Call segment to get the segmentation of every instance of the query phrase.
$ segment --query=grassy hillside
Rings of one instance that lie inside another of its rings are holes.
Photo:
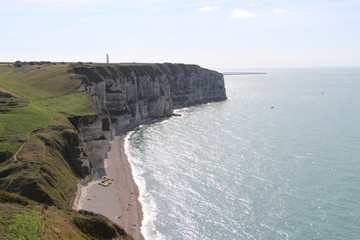
[[[75,90],[81,85],[81,81],[77,75],[69,74],[68,65],[64,64],[29,65],[18,67],[4,64],[0,66],[0,189],[17,193],[43,203],[52,204],[64,208],[68,207],[76,189],[77,178],[81,175],[83,170],[76,162],[77,132],[68,120],[69,116],[91,115],[91,103],[89,93]]]
[[[80,86],[81,81],[76,75],[68,73],[68,65],[64,64],[50,65],[32,65],[16,68],[11,65],[6,64],[0,65],[0,151],[14,154],[26,138],[33,130],[42,128],[52,121],[54,115],[60,113],[65,116],[84,115],[91,114],[89,93],[74,91]]]
[[[0,189],[20,194],[38,202],[65,208],[69,207],[76,191],[76,186],[78,177],[88,174],[87,169],[83,169],[80,164],[76,159],[79,154],[77,136],[77,132],[67,119],[67,118],[60,114],[56,114],[49,124],[43,128],[33,131],[30,136],[28,141],[23,144],[21,151],[15,156],[4,162],[0,165]]]
[[[70,209],[66,210],[60,209],[54,206],[50,206],[42,205],[20,196],[0,191],[0,239],[7,240],[19,239],[28,240],[34,240],[43,239],[47,240],[66,239],[71,240],[122,239],[130,240],[131,238],[119,227],[111,222],[103,216],[84,211],[78,212]]]
[[[68,209],[75,194],[78,178],[87,174],[87,169],[82,168],[76,159],[79,155],[77,131],[69,121],[68,117],[94,114],[91,109],[90,93],[77,91],[81,83],[80,77],[69,72],[69,64],[56,64],[28,65],[17,67],[8,63],[1,63],[0,68],[0,235],[2,239],[131,239],[123,230],[105,218],[101,216],[86,212],[79,212]]]

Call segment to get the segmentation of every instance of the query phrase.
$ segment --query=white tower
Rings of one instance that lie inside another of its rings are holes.
[[[106,61],[108,65],[109,63],[109,55],[107,53],[106,57]]]

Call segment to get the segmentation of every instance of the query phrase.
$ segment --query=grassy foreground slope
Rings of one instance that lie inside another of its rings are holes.
[[[15,67],[11,64],[0,64],[0,233],[1,239],[109,239],[113,238],[122,239],[130,239],[124,231],[103,217],[86,212],[78,212],[68,209],[75,193],[77,182],[80,176],[84,174],[82,167],[78,165],[77,131],[69,121],[68,117],[92,114],[90,96],[88,92],[76,91],[81,84],[79,76],[69,73],[69,64],[24,65],[20,67]]]
[[[40,239],[49,240],[57,239],[76,240],[121,239],[130,240],[132,238],[126,234],[124,230],[112,223],[104,217],[90,212],[82,211],[78,212],[70,209],[65,210],[52,206],[42,205],[20,196],[0,191],[0,239],[5,240],[23,239],[26,240],[36,240]]]
[[[76,145],[72,146],[77,137],[76,131],[66,117],[91,114],[89,93],[76,91],[82,81],[75,75],[68,73],[68,64],[30,65],[17,68],[11,66],[0,66],[0,84],[3,94],[0,118],[0,189],[22,195],[39,202],[49,204],[54,204],[60,207],[68,207],[76,189],[77,176],[79,176],[79,166],[75,166]]]

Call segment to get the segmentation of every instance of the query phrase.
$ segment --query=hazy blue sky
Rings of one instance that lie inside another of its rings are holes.
[[[108,52],[112,62],[174,62],[195,63],[205,67],[217,69],[229,68],[311,66],[360,66],[360,0],[252,0],[213,0],[206,1],[178,0],[1,0],[0,17],[1,24],[0,47],[1,61],[30,60],[73,61],[84,61],[103,62]]]

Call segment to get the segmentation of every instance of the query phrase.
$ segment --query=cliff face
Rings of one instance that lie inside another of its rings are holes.
[[[115,134],[123,133],[139,125],[155,118],[171,116],[174,108],[184,107],[207,102],[225,100],[226,98],[223,75],[217,72],[205,69],[195,65],[173,64],[132,64],[130,65],[114,65],[80,66],[72,67],[71,72],[82,75],[83,83],[82,89],[91,92],[96,115],[84,117],[76,119],[72,119],[73,124],[80,130],[81,139],[83,143],[83,152],[87,153],[89,162],[85,161],[82,164],[91,168],[98,168],[102,166],[104,157],[109,149],[109,142]]]
[[[159,65],[166,73],[169,80],[171,98],[175,107],[185,107],[203,103],[225,100],[226,98],[226,94],[223,75],[215,71],[202,68],[196,65],[172,64]]]

